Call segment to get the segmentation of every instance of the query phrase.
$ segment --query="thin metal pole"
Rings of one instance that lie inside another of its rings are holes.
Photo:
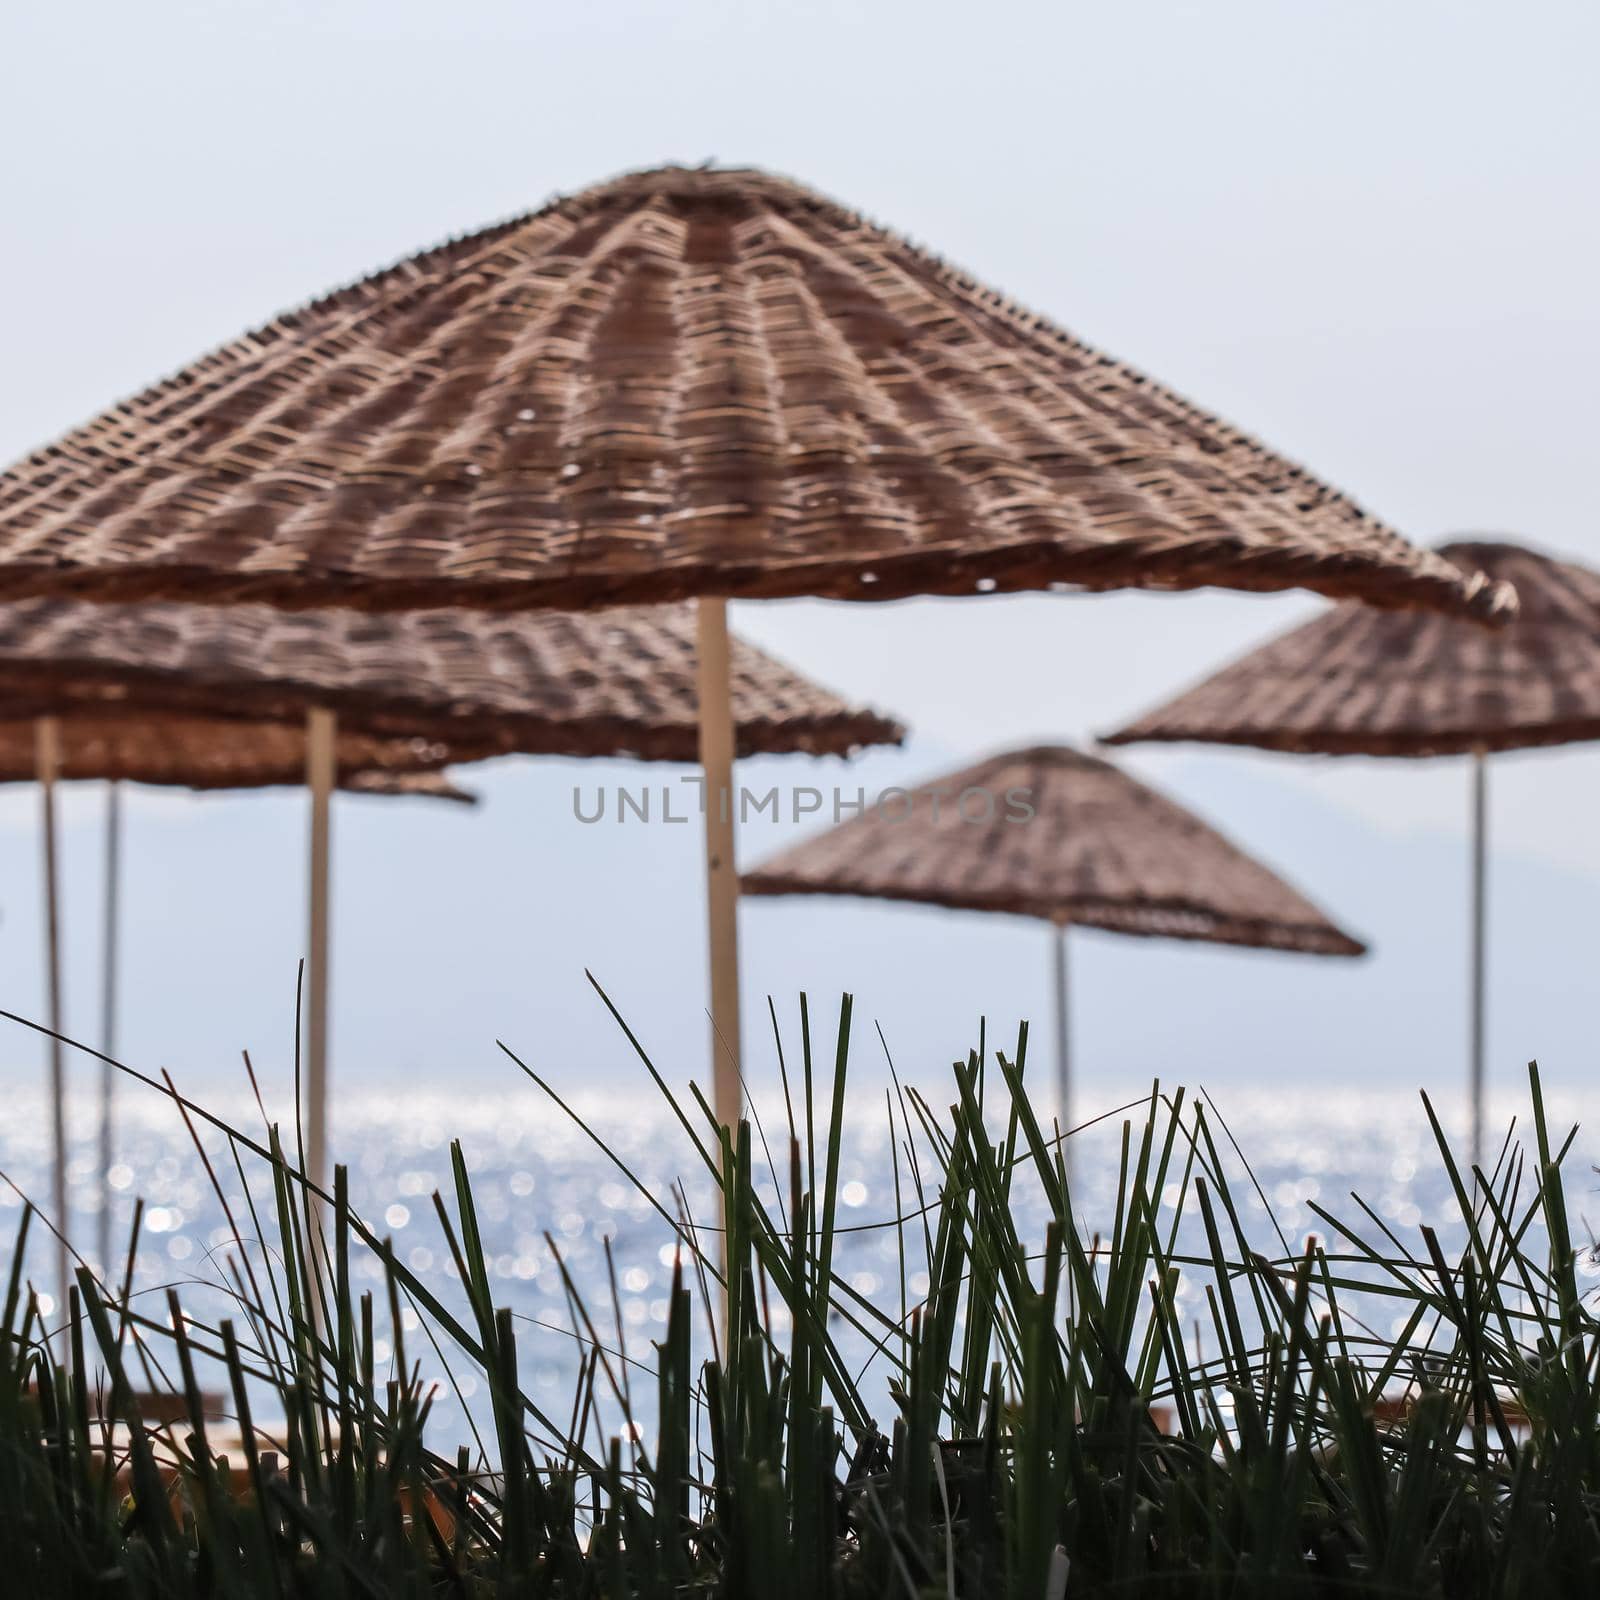
[[[697,602],[697,627],[700,755],[704,780],[709,958],[710,972],[714,1109],[721,1124],[736,1129],[742,1111],[737,917],[739,888],[735,862],[733,766],[735,750],[726,601],[703,598]]]
[[[102,979],[101,1054],[108,1059],[102,1064],[100,1104],[99,1153],[102,1192],[98,1226],[98,1259],[102,1272],[110,1268],[112,1192],[108,1177],[114,1158],[114,1110],[115,1070],[109,1062],[116,1054],[119,946],[119,913],[122,812],[120,783],[112,779],[108,788],[105,820]]]
[[[307,978],[306,1121],[306,1176],[321,1188],[327,1186],[328,1060],[328,1017],[331,829],[331,799],[336,777],[336,714],[329,709],[312,708],[307,718],[307,781],[310,792],[309,929]]]
[[[1475,1166],[1481,1165],[1483,1154],[1485,1083],[1486,901],[1487,789],[1487,756],[1481,748],[1473,756],[1472,829],[1472,902],[1470,1079],[1472,1159]]]
[[[41,789],[48,1019],[52,1034],[48,1054],[53,1146],[52,1203],[57,1234],[56,1256],[59,1316],[66,1315],[70,1277],[66,1238],[69,1222],[67,1211],[67,1147],[65,1117],[65,1074],[61,1034],[63,1030],[56,801],[55,792],[60,763],[60,729],[56,717],[40,717],[35,722],[36,773]]]
[[[1055,922],[1053,930],[1053,965],[1059,1126],[1063,1136],[1070,1130],[1072,1109],[1069,1026],[1068,949],[1068,925],[1064,922]],[[1070,1143],[1063,1138],[1062,1150],[1063,1160],[1070,1165]]]

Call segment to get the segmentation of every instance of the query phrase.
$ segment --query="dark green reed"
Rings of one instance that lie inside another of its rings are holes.
[[[1585,1295],[1560,1172],[1573,1135],[1556,1144],[1531,1070],[1532,1149],[1508,1139],[1493,1173],[1461,1170],[1425,1100],[1459,1216],[1450,1250],[1428,1226],[1409,1244],[1357,1198],[1302,1250],[1249,1237],[1223,1167],[1232,1142],[1207,1102],[1154,1088],[1121,1128],[1115,1206],[1092,1237],[1076,1220],[1060,1130],[1042,1126],[1024,1091],[1027,1029],[1008,1052],[979,1049],[954,1065],[944,1108],[897,1081],[890,1096],[899,1283],[879,1306],[835,1272],[852,1006],[845,998],[834,1035],[830,1083],[802,1000],[798,1084],[779,1050],[786,1127],[719,1129],[698,1090],[677,1097],[627,1034],[722,1200],[727,1233],[650,1199],[680,1245],[664,1334],[649,1353],[627,1347],[620,1318],[600,1326],[560,1265],[584,1359],[570,1408],[548,1416],[520,1386],[515,1319],[496,1303],[463,1153],[433,1207],[470,1312],[460,1320],[351,1208],[342,1168],[329,1194],[315,1193],[275,1129],[256,1139],[180,1099],[186,1117],[221,1128],[250,1210],[230,1227],[273,1248],[229,1256],[233,1315],[212,1324],[131,1293],[138,1215],[118,1282],[79,1270],[64,1325],[49,1336],[21,1264],[38,1216],[23,1209],[0,1326],[0,1594],[23,1596],[793,1597],[1336,1596],[1594,1596],[1600,1588],[1600,1329]],[[445,1457],[432,1450],[421,1354],[490,1397],[476,1445]],[[381,1293],[356,1290],[361,1255],[381,1264]],[[1201,1289],[1201,1316],[1179,1309],[1179,1274]],[[206,1386],[225,1394],[226,1425],[207,1412]],[[152,1392],[169,1396],[168,1421],[150,1421]],[[1384,1306],[1391,1337],[1361,1316]]]

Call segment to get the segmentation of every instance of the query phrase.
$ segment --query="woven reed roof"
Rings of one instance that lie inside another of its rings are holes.
[[[0,701],[26,713],[48,712],[68,700],[107,698],[162,710],[293,722],[311,703],[334,708],[347,729],[402,736],[422,734],[485,754],[623,755],[678,761],[696,760],[698,699],[694,615],[685,607],[621,608],[597,614],[497,615],[461,609],[377,616],[340,610],[287,613],[267,606],[113,605],[37,600],[0,606]],[[755,647],[734,639],[731,657],[733,702],[740,754],[799,752],[835,755],[904,738],[899,723],[838,697]]]
[[[200,790],[243,789],[306,783],[305,732],[302,724],[257,723],[179,715],[145,716],[85,707],[60,717],[60,777],[65,780],[114,779]],[[452,760],[475,760],[483,752],[419,739],[384,739],[341,733],[337,745],[339,786],[361,792],[442,795],[438,770]],[[34,722],[7,709],[0,723],[0,782],[31,781],[37,777]]]
[[[1191,741],[1244,745],[1288,752],[1419,757],[1555,745],[1600,738],[1600,574],[1511,543],[1472,539],[1446,544],[1438,553],[1462,570],[1481,570],[1515,585],[1521,604],[1517,620],[1505,629],[1489,630],[1422,613],[1380,613],[1358,605],[1341,605],[1269,642],[1111,736],[1104,742]]]
[[[64,437],[0,475],[0,593],[121,599],[256,600],[288,606],[562,608],[665,601],[700,594],[866,599],[1049,587],[1315,589],[1333,596],[1505,616],[1515,600],[1416,549],[1302,468],[908,243],[795,183],[754,171],[666,169],[629,175],[416,256],[266,324]]]
[[[922,902],[959,909],[1013,913],[1133,935],[1176,938],[1329,955],[1362,955],[1365,946],[1338,929],[1298,892],[1195,815],[1108,762],[1066,747],[1048,746],[1000,755],[915,790],[910,802],[891,801],[779,854],[743,877],[743,891],[752,895],[830,894]],[[980,799],[960,800],[968,790],[991,797],[992,814]],[[1028,820],[1012,820],[1026,803],[1035,811]]]

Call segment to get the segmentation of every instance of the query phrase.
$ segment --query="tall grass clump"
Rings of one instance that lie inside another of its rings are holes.
[[[797,1052],[778,1050],[784,1124],[719,1127],[698,1090],[676,1096],[629,1033],[726,1225],[639,1184],[677,1258],[662,1336],[645,1346],[586,1300],[561,1264],[582,1359],[574,1394],[552,1415],[528,1393],[518,1359],[530,1330],[495,1299],[468,1166],[458,1145],[433,1218],[452,1268],[450,1291],[412,1270],[353,1208],[343,1168],[326,1194],[307,1182],[294,1139],[228,1126],[164,1085],[190,1126],[238,1247],[224,1253],[228,1315],[193,1314],[173,1290],[154,1301],[133,1283],[140,1217],[118,1274],[79,1269],[64,1317],[48,1328],[23,1267],[37,1213],[23,1208],[0,1323],[0,1593],[22,1596],[344,1596],[755,1597],[1400,1596],[1592,1596],[1600,1591],[1600,1327],[1583,1291],[1562,1172],[1574,1138],[1549,1126],[1536,1069],[1530,1072],[1531,1140],[1508,1139],[1492,1172],[1461,1167],[1424,1097],[1455,1211],[1449,1228],[1396,1229],[1355,1195],[1304,1241],[1250,1236],[1249,1176],[1209,1101],[1155,1086],[1120,1125],[1114,1206],[1092,1224],[1074,1207],[1070,1139],[1041,1122],[1026,1092],[1027,1038],[956,1061],[939,1098],[896,1082],[886,1101],[897,1203],[885,1229],[898,1267],[887,1295],[860,1293],[841,1270],[840,1168],[852,1026],[848,997],[825,1048],[802,1001]],[[460,1448],[428,1425],[439,1382],[466,1389],[482,1393]],[[202,1121],[221,1132],[242,1210],[197,1131]],[[565,1112],[556,1086],[522,1069]]]

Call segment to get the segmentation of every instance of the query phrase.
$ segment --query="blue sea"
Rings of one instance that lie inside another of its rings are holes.
[[[579,1097],[571,1104],[595,1138],[528,1084],[507,1095],[454,1096],[413,1090],[344,1096],[333,1107],[334,1156],[348,1165],[354,1207],[468,1327],[467,1305],[433,1202],[437,1190],[454,1216],[451,1141],[462,1143],[497,1300],[515,1312],[524,1385],[533,1402],[565,1422],[592,1325],[619,1371],[625,1355],[638,1382],[664,1328],[677,1241],[671,1218],[713,1221],[712,1188],[687,1133],[653,1094]],[[1420,1101],[1405,1092],[1333,1094],[1233,1092],[1206,1108],[1253,1247],[1276,1259],[1298,1253],[1309,1233],[1330,1240],[1313,1202],[1379,1236],[1352,1197],[1354,1192],[1412,1253],[1425,1257],[1420,1228],[1434,1225],[1448,1246],[1461,1242],[1460,1215]],[[228,1303],[226,1264],[244,1249],[259,1266],[263,1258],[226,1136],[202,1122],[199,1135],[238,1226],[235,1232],[176,1109],[157,1092],[137,1086],[121,1090],[116,1160],[101,1186],[91,1098],[70,1102],[72,1238],[92,1260],[102,1193],[109,1194],[117,1249],[124,1248],[136,1197],[145,1203],[134,1272],[138,1305],[157,1322],[166,1321],[165,1287],[176,1285],[190,1314],[205,1321],[239,1312]],[[895,1211],[908,1211],[937,1192],[929,1141],[891,1133],[884,1100],[851,1102],[840,1157],[838,1270],[851,1289],[895,1319],[928,1288],[919,1223],[906,1232],[904,1280]],[[49,1203],[48,1122],[40,1095],[15,1093],[0,1135],[0,1256],[8,1259],[22,1194]],[[1137,1102],[1069,1139],[1076,1216],[1085,1241],[1110,1229],[1125,1120],[1137,1138],[1146,1108]],[[438,1382],[429,1439],[440,1450],[467,1442],[483,1396],[466,1364],[431,1346],[412,1307],[401,1310],[407,1360]],[[1560,1137],[1576,1121],[1580,1129],[1565,1169],[1577,1243],[1590,1240],[1586,1215],[1600,1216],[1600,1103],[1557,1097],[1549,1106]],[[759,1108],[776,1175],[760,1186],[771,1206],[788,1198],[788,1127],[781,1100]],[[27,1273],[54,1321],[54,1255],[38,1230],[28,1249]],[[1372,1292],[1346,1308],[1380,1337],[1399,1331],[1399,1303]],[[1030,1184],[1020,1186],[1015,1201],[1020,1232],[1032,1249],[1043,1243],[1046,1209]],[[844,1329],[867,1393],[881,1393],[886,1366],[867,1340]],[[208,1107],[259,1139],[263,1115],[251,1098],[226,1098]],[[1185,1270],[1177,1292],[1205,1348],[1204,1299],[1200,1274]],[[272,1229],[270,1188],[258,1158],[242,1158],[265,1231]],[[1493,1108],[1492,1126],[1532,1137],[1525,1108],[1508,1101]],[[380,1328],[388,1325],[378,1260],[362,1252],[354,1270],[377,1291]],[[1181,1219],[1180,1248],[1201,1249],[1192,1187]],[[1164,1216],[1180,1203],[1181,1162],[1165,1187]],[[1462,1148],[1462,1119],[1451,1112],[1445,1132]],[[1585,1253],[1579,1269],[1590,1278],[1600,1271]],[[393,1338],[385,1338],[377,1357],[393,1360]],[[564,1271],[591,1321],[577,1310]]]

